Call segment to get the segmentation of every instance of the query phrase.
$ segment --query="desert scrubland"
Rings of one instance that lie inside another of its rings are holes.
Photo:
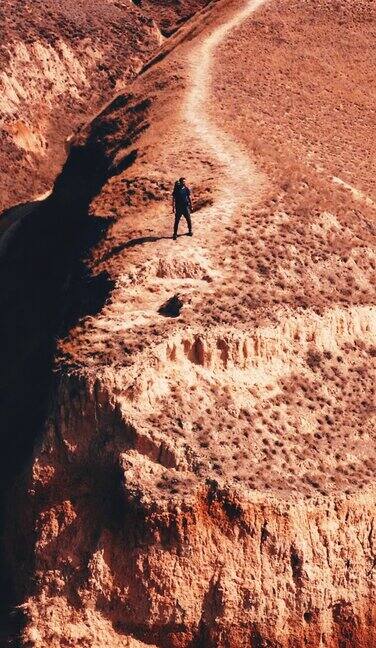
[[[375,381],[376,371],[374,125],[373,88],[375,12],[372,2],[251,1],[211,2],[176,29],[160,22],[168,15],[145,2],[144,9],[162,29],[163,43],[130,83],[92,119],[75,132],[67,161],[49,197],[37,207],[36,218],[41,233],[48,222],[50,250],[58,250],[67,273],[59,271],[49,291],[57,290],[63,309],[50,302],[58,322],[46,416],[32,454],[9,494],[5,551],[24,620],[19,640],[23,646],[56,646],[192,648],[370,648],[375,645]],[[193,238],[186,237],[183,224],[177,241],[172,240],[171,190],[175,177],[186,176],[193,193]],[[79,234],[81,243],[73,260],[70,251]]]

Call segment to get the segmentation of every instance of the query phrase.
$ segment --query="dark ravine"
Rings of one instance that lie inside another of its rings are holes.
[[[30,458],[37,437],[48,410],[53,383],[53,370],[57,339],[82,316],[99,312],[113,286],[104,273],[92,277],[86,269],[84,259],[88,252],[105,234],[112,222],[111,218],[89,216],[88,207],[93,197],[97,194],[109,172],[109,161],[98,139],[90,146],[74,146],[50,197],[43,202],[19,206],[7,212],[7,218],[14,221],[0,240],[0,329],[2,342],[0,353],[0,427],[2,433],[2,450],[0,462],[0,484],[2,496],[2,513],[8,492]],[[4,615],[14,605],[9,576],[3,564],[1,586]],[[131,158],[122,164],[133,163]]]
[[[1,490],[5,499],[7,490],[30,457],[39,430],[47,409],[53,374],[53,361],[57,338],[61,329],[67,297],[67,287],[73,272],[79,268],[77,260],[83,253],[86,245],[86,238],[92,225],[101,230],[101,223],[91,224],[82,211],[66,208],[53,196],[43,204],[35,205],[31,212],[15,224],[2,247],[0,267],[1,305],[0,327],[2,343],[0,366],[0,427],[2,431],[1,478]],[[1,591],[8,594],[10,600],[5,601],[6,608],[13,603],[7,573],[3,566]]]

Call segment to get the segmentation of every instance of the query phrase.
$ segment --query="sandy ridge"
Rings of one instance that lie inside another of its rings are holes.
[[[207,274],[216,275],[219,271],[217,258],[212,258],[210,242],[214,233],[209,223],[223,224],[232,220],[241,205],[254,203],[260,195],[260,189],[264,183],[264,178],[246,152],[228,135],[219,129],[213,121],[209,113],[211,101],[212,70],[214,63],[214,52],[230,32],[237,27],[266,0],[250,0],[225,22],[221,24],[199,42],[188,55],[187,78],[188,89],[182,108],[182,121],[187,131],[200,149],[219,162],[218,174],[220,179],[213,204],[194,213],[193,218],[194,237],[188,241],[183,237],[172,245],[170,240],[162,240],[157,243],[155,249],[154,264],[168,266],[175,269],[193,264],[207,269]],[[154,294],[146,290],[145,285],[150,279],[144,277],[142,261],[133,269],[138,278],[133,290],[136,297],[143,293],[142,304],[138,298],[133,303],[129,292],[131,288],[127,285],[127,329],[142,324],[150,323],[159,317]],[[163,274],[163,289],[166,297],[172,294],[178,294],[187,287],[188,274],[184,273],[182,279],[176,278],[168,271]],[[190,289],[198,288],[201,294],[206,290],[210,290],[209,284],[193,277],[189,278]],[[181,223],[179,233],[184,233],[185,223]],[[146,265],[154,265],[148,260]],[[120,325],[124,329],[123,318]]]

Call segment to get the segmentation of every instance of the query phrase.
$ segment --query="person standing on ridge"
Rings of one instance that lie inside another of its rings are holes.
[[[173,236],[173,240],[177,239],[178,228],[181,217],[184,216],[187,222],[188,228],[188,235],[193,236],[191,217],[190,213],[192,209],[191,191],[186,185],[185,177],[182,177],[175,183],[172,195],[172,205],[175,216]]]

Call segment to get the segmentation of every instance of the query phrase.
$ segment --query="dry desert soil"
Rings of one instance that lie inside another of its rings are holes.
[[[0,259],[2,351],[0,421],[5,437],[2,465],[3,580],[13,612],[4,645],[38,648],[373,648],[376,644],[376,528],[375,524],[376,232],[375,137],[376,6],[372,0],[226,0],[178,3],[141,0],[130,7],[120,2],[93,3],[88,22],[88,3],[59,3],[65,12],[43,15],[38,3],[27,6],[33,17],[31,42],[5,55],[4,73],[28,95],[16,107],[5,94],[2,101],[35,129],[32,137],[6,117],[4,156],[5,207],[23,201],[0,216]],[[66,67],[31,72],[52,85],[45,103],[48,116],[57,106],[65,115],[61,131],[49,115],[42,134],[32,74],[26,75],[24,60],[42,48]],[[178,239],[172,241],[171,185],[184,174],[193,193],[193,237],[188,237],[181,222]],[[37,140],[53,146],[42,159],[19,143]],[[24,20],[9,8],[5,16],[25,42]],[[84,50],[107,66],[99,78],[83,55]],[[34,188],[47,188],[56,177],[48,197],[38,199]],[[85,81],[71,80],[79,65]],[[70,132],[65,164],[62,142]],[[50,19],[60,40],[50,39]],[[55,77],[68,83],[62,92]]]

